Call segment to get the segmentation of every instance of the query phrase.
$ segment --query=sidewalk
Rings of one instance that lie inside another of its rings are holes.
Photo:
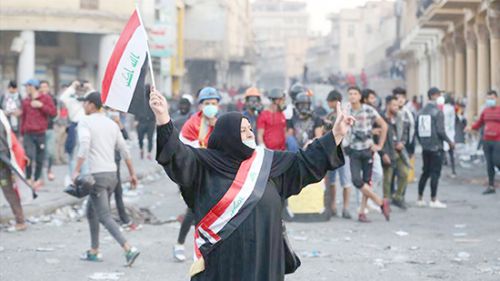
[[[26,218],[34,216],[46,215],[52,213],[57,209],[69,205],[73,205],[83,201],[84,199],[78,199],[63,192],[64,187],[64,179],[68,172],[67,165],[53,166],[53,172],[57,178],[53,181],[44,180],[45,184],[38,193],[38,198],[22,203],[25,217]],[[132,160],[139,182],[143,179],[161,170],[161,166],[157,164],[155,160],[139,159],[139,149],[134,141],[131,145]],[[7,223],[14,218],[10,208],[3,195],[0,198],[0,224]],[[124,161],[121,161],[121,171],[122,182],[128,182],[128,171]],[[46,177],[46,169],[44,169],[44,177]]]

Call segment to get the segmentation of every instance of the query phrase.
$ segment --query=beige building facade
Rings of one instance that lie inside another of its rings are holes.
[[[404,0],[403,5],[403,12],[402,31],[405,35],[402,39],[399,57],[406,60],[406,80],[408,91],[411,95],[422,96],[425,100],[427,90],[432,86],[436,86],[454,95],[457,100],[463,100],[466,104],[466,112],[468,120],[472,120],[479,114],[484,102],[487,91],[491,89],[500,90],[500,0],[453,0],[431,1]]]
[[[158,1],[152,0],[135,1],[131,0],[110,1],[96,0],[61,0],[27,1],[2,0],[0,6],[0,82],[4,85],[11,79],[17,80],[19,85],[33,77],[46,80],[53,86],[53,90],[57,91],[60,85],[69,83],[76,79],[89,80],[98,90],[109,58],[122,30],[137,4],[144,23],[151,37],[151,30],[162,18],[167,5],[171,5],[170,9],[175,14],[177,1],[173,0]],[[155,71],[155,79],[159,89],[164,89],[168,94],[171,90],[169,62],[165,62],[165,58],[153,55],[153,60]],[[169,18],[170,23],[176,24],[176,18]],[[175,55],[175,49],[168,56]]]
[[[306,64],[306,55],[309,44],[308,33],[309,19],[309,15],[307,11],[307,1],[273,0],[257,0],[252,3],[252,25],[257,53],[256,73],[256,77],[259,87],[267,88],[278,87],[288,87],[292,81],[301,80],[304,72],[304,67]]]

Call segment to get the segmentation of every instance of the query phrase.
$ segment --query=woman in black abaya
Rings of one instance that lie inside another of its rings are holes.
[[[336,112],[340,112],[332,132],[314,141],[306,150],[295,153],[265,150],[255,146],[255,137],[249,121],[237,112],[228,113],[219,117],[208,143],[207,149],[200,150],[185,145],[179,141],[177,129],[173,125],[168,112],[168,106],[164,97],[158,91],[152,91],[150,98],[150,106],[155,114],[157,125],[157,160],[164,168],[169,177],[181,187],[182,196],[186,203],[194,212],[197,228],[195,233],[197,258],[191,269],[192,280],[284,281],[285,267],[285,247],[281,220],[282,204],[288,197],[298,194],[304,186],[321,180],[328,170],[332,170],[344,164],[340,143],[353,121],[352,117],[343,116],[340,104]],[[207,221],[213,222],[216,217],[218,222],[226,220],[220,231],[214,224],[210,226]],[[238,199],[243,190],[252,190],[246,201]],[[217,213],[226,202],[228,207],[225,213],[229,219]],[[227,201],[231,196],[240,187],[241,191],[236,197]]]

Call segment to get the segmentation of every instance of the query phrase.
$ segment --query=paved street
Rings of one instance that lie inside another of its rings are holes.
[[[448,210],[410,208],[406,213],[395,208],[389,223],[385,222],[382,216],[374,213],[369,215],[373,222],[366,224],[335,218],[326,223],[288,223],[289,235],[294,248],[302,258],[302,265],[296,273],[285,279],[290,280],[402,280],[500,280],[500,194],[489,196],[481,195],[482,187],[477,179],[484,174],[482,165],[478,165],[476,170],[459,168],[459,177],[453,180],[448,177],[448,168],[444,168],[439,197],[448,204]],[[131,243],[141,249],[142,253],[133,268],[124,268],[122,251],[105,230],[101,227],[101,248],[104,258],[103,263],[91,263],[79,261],[79,255],[89,247],[89,232],[86,220],[60,220],[36,223],[23,233],[0,232],[0,280],[18,281],[43,280],[173,280],[188,280],[187,274],[189,263],[180,264],[173,261],[171,248],[176,239],[180,223],[168,222],[185,210],[175,186],[163,175],[155,180],[154,176],[144,181],[138,195],[132,194],[126,197],[126,202],[135,209],[146,208],[152,212],[159,225],[144,224],[141,230],[125,234]],[[416,184],[412,183],[407,193],[407,200],[413,202],[416,195]],[[192,254],[192,240],[187,240],[188,255]],[[355,202],[351,211],[355,213]]]

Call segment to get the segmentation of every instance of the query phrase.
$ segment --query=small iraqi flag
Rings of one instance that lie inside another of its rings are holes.
[[[147,41],[147,35],[141,19],[138,10],[136,9],[122,32],[110,57],[102,83],[102,93],[101,97],[103,104],[117,110],[134,114],[143,112],[149,104],[145,92],[144,82],[148,64],[149,51]]]

